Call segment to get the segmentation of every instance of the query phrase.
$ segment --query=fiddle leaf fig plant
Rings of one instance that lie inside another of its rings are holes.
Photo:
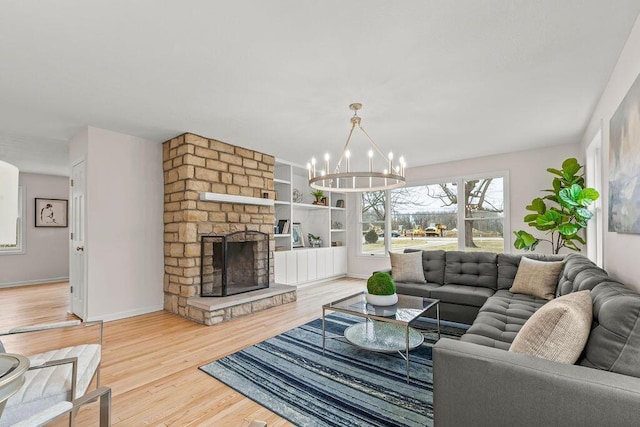
[[[535,199],[525,209],[534,212],[524,216],[524,221],[531,227],[544,232],[547,237],[543,238],[536,237],[524,230],[514,231],[516,238],[514,243],[515,249],[534,250],[540,242],[549,242],[555,255],[564,247],[576,251],[581,251],[579,246],[586,243],[580,232],[584,228],[593,215],[587,208],[592,203],[599,198],[599,194],[594,188],[584,188],[585,181],[582,167],[575,158],[568,158],[562,164],[562,169],[548,168],[547,171],[554,175],[552,183],[552,189],[542,190],[551,194]]]

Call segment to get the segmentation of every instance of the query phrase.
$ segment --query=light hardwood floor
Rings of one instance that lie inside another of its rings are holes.
[[[364,289],[365,281],[356,279],[342,279],[300,288],[296,302],[256,313],[215,326],[203,326],[162,311],[105,323],[101,384],[113,388],[112,423],[118,426],[202,426],[245,427],[254,419],[266,421],[269,426],[291,426],[288,422],[199,370],[198,367],[312,320],[321,316],[322,304]],[[0,331],[11,327],[72,319],[73,315],[68,314],[68,283],[58,283],[14,288],[0,289]],[[88,426],[97,424],[96,404],[79,412],[78,425]],[[34,351],[35,342],[22,342],[13,340],[7,351],[27,354]],[[65,336],[53,334],[43,345],[58,349],[70,344]]]

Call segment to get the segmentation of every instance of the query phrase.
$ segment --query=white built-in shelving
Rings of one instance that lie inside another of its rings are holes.
[[[345,194],[337,192],[325,194],[327,205],[312,204],[315,199],[308,184],[308,171],[303,166],[277,159],[275,166],[275,183],[276,199],[274,203],[276,225],[281,221],[289,221],[290,231],[293,224],[299,224],[304,245],[300,247],[294,247],[292,233],[274,233],[276,251],[274,255],[275,269],[275,282],[286,284],[297,284],[315,281],[346,274],[347,269],[346,262],[346,223]],[[323,241],[320,247],[310,248],[308,236],[309,232]]]

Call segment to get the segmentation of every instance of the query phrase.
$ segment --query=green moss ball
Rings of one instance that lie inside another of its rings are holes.
[[[367,290],[369,294],[376,295],[392,295],[396,293],[396,288],[395,283],[391,275],[385,272],[377,272],[372,275],[367,281]]]

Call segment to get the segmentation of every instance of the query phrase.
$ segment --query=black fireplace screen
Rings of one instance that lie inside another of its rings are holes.
[[[222,297],[265,288],[269,287],[269,235],[258,231],[239,231],[223,236],[201,236],[201,297]]]

